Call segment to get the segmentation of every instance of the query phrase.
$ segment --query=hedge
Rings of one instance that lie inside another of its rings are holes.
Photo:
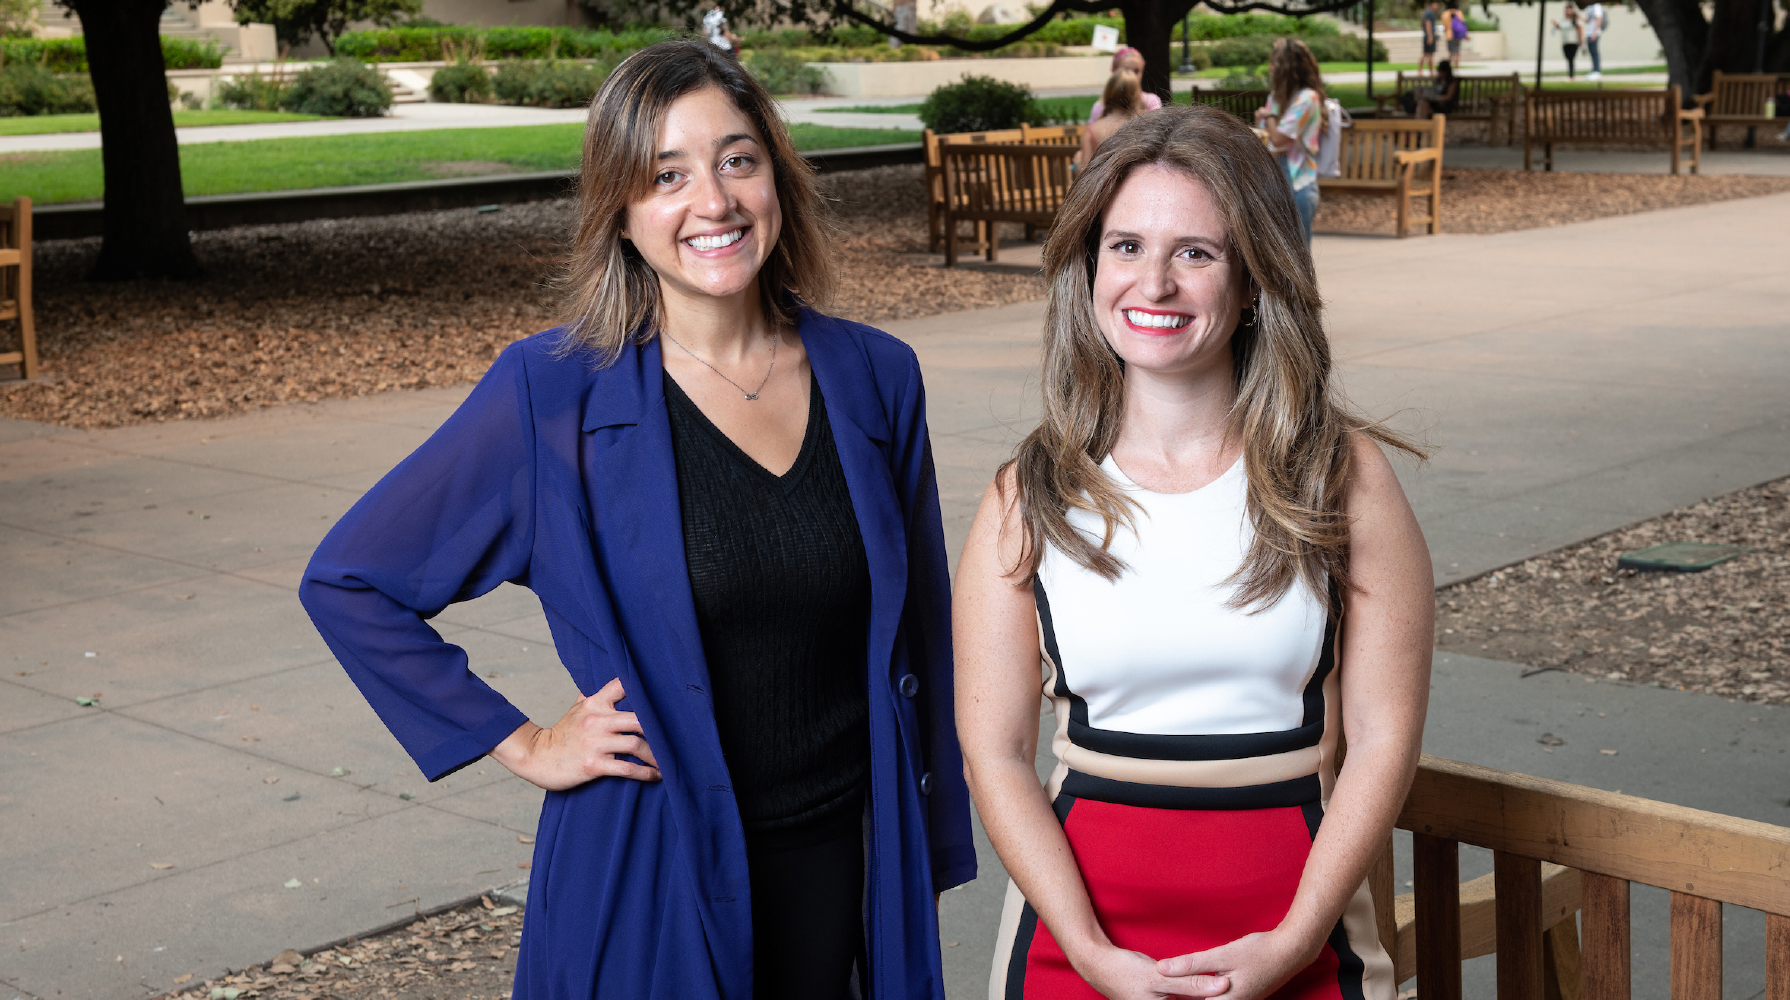
[[[6,64],[25,63],[39,64],[56,73],[83,73],[89,71],[82,35],[68,38],[49,39],[29,38],[0,38],[0,56]],[[171,70],[182,69],[217,68],[222,65],[224,50],[214,39],[199,40],[162,36],[161,43],[165,67]]]
[[[676,31],[662,28],[635,28],[618,32],[526,26],[479,27],[463,26],[405,27],[344,33],[336,41],[336,52],[370,62],[424,62],[444,60],[443,41],[457,48],[470,47],[476,52],[481,45],[485,60],[567,58],[616,60],[640,48],[678,36]]]

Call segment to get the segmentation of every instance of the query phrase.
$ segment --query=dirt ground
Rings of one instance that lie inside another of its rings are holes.
[[[1790,482],[1787,478],[1707,500],[1438,592],[1435,648],[1545,668],[1694,691],[1757,703],[1790,704]],[[1749,546],[1751,552],[1700,573],[1644,572],[1616,568],[1623,552],[1677,540]]]
[[[45,378],[33,383],[0,382],[0,416],[91,428],[224,415],[281,403],[471,382],[505,344],[561,322],[560,295],[551,285],[563,253],[570,202],[511,205],[489,215],[467,210],[236,229],[195,234],[196,249],[209,274],[190,283],[93,284],[81,280],[98,252],[98,240],[40,243],[36,255],[37,317]],[[1041,297],[1042,283],[1032,275],[930,266],[927,250],[920,167],[908,166],[830,175],[822,180],[834,206],[842,269],[841,289],[830,311],[871,323],[999,305]],[[1556,225],[1610,215],[1790,190],[1790,178],[1682,177],[1449,170],[1444,175],[1444,231],[1482,233]],[[1392,204],[1385,197],[1326,196],[1316,224],[1322,232],[1392,233]]]
[[[98,284],[81,281],[98,253],[98,239],[41,243],[35,253],[36,309],[44,378],[32,383],[0,382],[0,415],[90,429],[173,419],[219,417],[262,406],[475,381],[505,344],[563,322],[556,278],[572,213],[571,201],[511,205],[488,215],[466,210],[235,229],[194,234],[195,249],[209,273],[199,281]],[[830,175],[822,180],[833,201],[843,278],[831,311],[863,322],[877,322],[999,305],[1041,297],[1042,283],[1030,275],[932,267],[900,255],[926,249],[925,212],[918,166]]]
[[[509,1000],[523,916],[517,907],[499,905],[488,899],[390,931],[304,956],[295,951],[284,952],[266,963],[219,979],[181,984],[177,991],[165,994],[165,1000],[451,1000]]]

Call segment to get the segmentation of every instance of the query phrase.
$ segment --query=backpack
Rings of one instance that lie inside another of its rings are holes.
[[[1456,40],[1465,40],[1468,36],[1468,29],[1465,17],[1457,12],[1451,17],[1450,37]]]
[[[1317,175],[1321,178],[1331,178],[1340,177],[1342,173],[1340,161],[1341,129],[1352,126],[1352,119],[1335,98],[1326,98],[1323,108],[1326,124],[1322,132],[1315,164]]]

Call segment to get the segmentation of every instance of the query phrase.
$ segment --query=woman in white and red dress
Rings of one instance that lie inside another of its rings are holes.
[[[1394,434],[1353,414],[1334,396],[1316,278],[1285,177],[1256,137],[1234,117],[1196,105],[1140,116],[1107,141],[1074,186],[1044,249],[1051,297],[1044,332],[1043,419],[987,491],[958,569],[955,603],[959,731],[972,793],[990,838],[1012,878],[989,994],[992,1000],[1193,997],[1391,1000],[1396,991],[1364,878],[1386,840],[1415,768],[1426,703],[1434,585],[1423,537],[1379,444],[1416,451]],[[1056,713],[1056,770],[1042,789],[1034,769],[1041,678]],[[1347,763],[1337,765],[1341,731],[1348,731]]]

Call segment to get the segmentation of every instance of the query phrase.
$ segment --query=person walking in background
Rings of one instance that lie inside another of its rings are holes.
[[[1444,12],[1444,34],[1449,57],[1455,65],[1459,65],[1463,41],[1469,36],[1468,27],[1465,15],[1458,7],[1458,0],[1450,0]]]
[[[839,1000],[862,987],[881,999],[944,1000],[935,895],[975,877],[975,851],[954,721],[949,579],[919,365],[913,350],[888,334],[815,311],[833,289],[835,266],[812,169],[794,147],[772,95],[718,46],[696,40],[656,43],[627,58],[609,76],[590,107],[566,286],[570,324],[509,345],[447,423],[341,516],[307,567],[298,596],[351,679],[431,781],[488,757],[544,790],[515,979],[516,1000],[599,996],[673,1000]],[[538,595],[560,657],[581,695],[557,724],[543,729],[482,678],[428,620],[509,580]]]
[[[1160,97],[1153,93],[1141,90],[1141,80],[1146,64],[1140,50],[1129,46],[1123,46],[1116,51],[1111,62],[1111,70],[1113,74],[1126,73],[1136,78],[1141,94],[1141,104],[1137,110],[1155,110],[1163,106]],[[1107,104],[1104,96],[1092,105],[1088,120],[1090,124],[1100,119],[1107,109]]]
[[[1102,115],[1082,131],[1081,150],[1073,162],[1076,169],[1084,167],[1091,161],[1101,144],[1137,114],[1146,109],[1138,75],[1123,70],[1112,74],[1104,89],[1101,102],[1104,106]]]
[[[1414,451],[1396,435],[1350,411],[1336,393],[1312,255],[1293,232],[1294,205],[1279,169],[1250,130],[1228,113],[1194,104],[1141,115],[1115,135],[1071,190],[1046,241],[1041,420],[987,488],[959,561],[953,607],[960,737],[977,811],[1012,883],[1000,922],[989,995],[1017,1000],[1157,1000],[1163,996],[1290,1000],[1394,1000],[1393,962],[1379,942],[1367,874],[1385,846],[1416,769],[1429,686],[1434,600],[1430,555],[1382,445]],[[1040,691],[1054,703],[1056,770],[1041,784],[1036,769]]]
[[[1324,120],[1325,91],[1316,59],[1307,45],[1298,39],[1280,38],[1273,43],[1270,62],[1270,92],[1267,104],[1256,112],[1256,120],[1266,132],[1269,146],[1279,156],[1292,189],[1305,241],[1309,245],[1320,198],[1316,162]]]
[[[1423,34],[1421,55],[1416,68],[1420,74],[1426,70],[1433,72],[1439,32],[1439,0],[1427,0],[1422,11],[1420,22]]]
[[[721,8],[715,7],[706,12],[702,22],[704,34],[709,43],[733,56],[738,57],[740,37],[730,31],[726,14]]]
[[[1592,69],[1588,79],[1601,80],[1601,58],[1599,42],[1607,26],[1608,13],[1602,2],[1594,2],[1586,10],[1584,16],[1585,48],[1591,60]]]
[[[1584,23],[1577,6],[1572,0],[1568,0],[1564,5],[1561,17],[1551,20],[1553,30],[1559,34],[1569,80],[1574,78],[1574,63],[1584,37]]]

